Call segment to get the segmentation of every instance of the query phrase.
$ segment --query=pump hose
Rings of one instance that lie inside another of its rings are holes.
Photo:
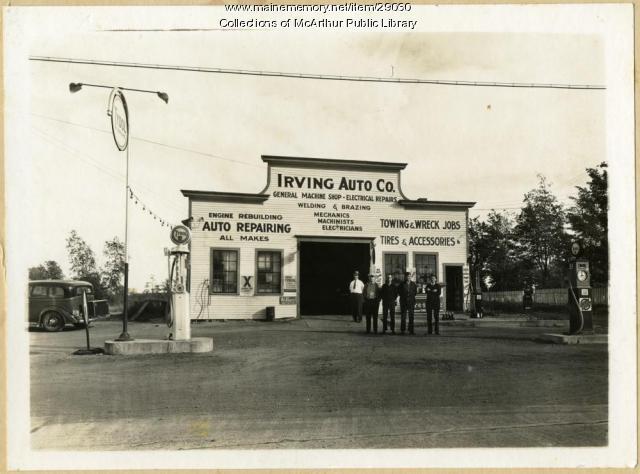
[[[207,320],[210,316],[209,307],[210,303],[206,299],[206,297],[209,293],[209,280],[205,279],[200,286],[198,293],[198,303],[200,307],[198,314],[196,319],[199,319],[203,312],[206,305],[207,313]]]
[[[169,288],[168,295],[168,300],[166,308],[167,308],[165,315],[165,322],[170,329],[173,325],[172,308],[172,293],[170,289]]]
[[[584,327],[584,316],[579,304],[579,303],[575,294],[575,292],[570,280],[569,281],[569,285],[571,292],[571,294],[578,310],[579,318],[580,318],[580,322],[578,330],[577,329],[576,334],[580,334],[582,331]]]
[[[174,273],[177,261],[174,257],[171,267],[169,277],[168,300],[167,308],[167,312],[165,318],[166,324],[170,329],[173,325],[172,297],[172,292]]]

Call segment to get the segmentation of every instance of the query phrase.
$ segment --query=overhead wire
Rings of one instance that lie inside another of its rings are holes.
[[[66,151],[78,159],[87,163],[122,183],[125,178],[123,173],[115,171],[103,166],[99,161],[87,154],[79,151],[64,142],[37,128],[32,126],[32,130],[33,130],[42,136],[51,143]],[[176,205],[163,198],[157,193],[141,183],[137,183],[137,186],[145,189],[156,196],[167,205],[179,213],[183,213],[184,211]]]
[[[86,161],[98,169],[108,174],[112,177],[121,181],[124,179],[124,175],[105,168],[103,166],[99,165],[97,161],[85,155]],[[82,152],[75,151],[69,146],[40,130],[34,127],[33,130],[44,136],[47,139],[55,144],[56,141],[59,142],[58,146],[73,154],[80,155]],[[471,208],[470,211],[480,211],[503,210],[520,210],[523,206],[489,206],[491,207],[479,208]],[[148,189],[150,192],[155,193],[144,185],[138,184],[138,186]],[[178,210],[177,206],[170,204],[173,209]],[[82,156],[76,156],[80,159],[83,159]],[[496,204],[502,204],[501,202],[497,201]],[[164,202],[168,204],[168,200]],[[182,210],[178,211],[182,213]]]
[[[167,65],[132,62],[97,60],[42,56],[29,56],[29,60],[34,61],[116,67],[146,69],[238,75],[319,80],[380,83],[420,84],[485,87],[533,88],[546,89],[604,90],[605,85],[537,83],[510,82],[471,81],[383,77],[320,74],[266,71],[243,69],[233,69],[210,67]]]
[[[225,74],[304,79],[365,82],[448,85],[467,86],[540,88],[593,90],[606,90],[604,85],[576,84],[557,84],[473,81],[388,78],[367,76],[356,76],[298,73],[238,69],[152,64],[129,62],[106,61],[83,59],[37,56],[30,56],[30,60],[37,61],[91,65],[163,70]],[[206,153],[200,152],[137,137],[137,140],[146,142],[161,146],[219,159],[250,166],[259,166],[244,162]],[[500,207],[496,206],[488,208],[475,208],[476,211],[499,210],[514,210],[521,209],[521,207]],[[72,125],[83,125],[66,122]]]
[[[32,130],[41,135],[44,139],[78,159],[83,161],[113,178],[119,181],[124,181],[124,176],[122,173],[112,170],[103,166],[96,160],[85,154],[81,157],[81,153],[71,147],[62,141],[41,130],[36,127],[32,127]]]
[[[120,182],[124,180],[124,176],[120,174],[102,166],[92,159],[88,157],[82,157],[72,149],[39,129],[32,128],[38,133],[47,141],[69,153],[73,156],[84,161],[88,164],[103,172],[112,178]],[[131,185],[128,188],[128,199],[133,200],[136,205],[142,206],[142,210],[145,214],[148,213],[156,220],[158,220],[162,227],[166,226],[171,227],[176,226],[168,220],[159,216],[156,212],[152,211],[150,207],[132,190]]]
[[[148,143],[168,148],[186,152],[211,158],[222,160],[244,165],[264,169],[261,165],[256,164],[212,154],[196,150],[186,148],[175,145],[171,145],[140,137],[137,137],[132,135],[130,139]],[[105,130],[73,122],[31,112],[31,115],[41,118],[62,123],[108,134],[113,133],[109,130]]]
[[[258,168],[263,169],[263,166],[256,164],[233,159],[194,150],[188,149],[173,145],[171,145],[147,139],[137,137],[133,137],[133,139],[140,141],[149,143],[168,148],[174,149],[208,157],[231,162],[244,165]]]

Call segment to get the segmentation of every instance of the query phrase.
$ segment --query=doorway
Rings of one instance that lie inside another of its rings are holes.
[[[463,297],[462,266],[455,266],[445,265],[444,270],[445,268],[446,300],[446,311],[463,311]]]
[[[369,243],[300,241],[299,245],[300,305],[300,316],[336,314],[350,314],[349,297],[349,290],[348,286],[355,270],[359,271],[360,279],[366,283],[370,261],[370,248]]]

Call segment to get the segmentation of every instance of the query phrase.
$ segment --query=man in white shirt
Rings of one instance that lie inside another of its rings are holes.
[[[350,294],[350,298],[352,313],[352,317],[355,322],[361,322],[362,320],[363,294],[364,284],[359,278],[359,272],[355,270],[353,278],[349,285]]]

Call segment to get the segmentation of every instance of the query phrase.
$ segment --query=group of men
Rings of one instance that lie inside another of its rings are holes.
[[[366,284],[359,279],[359,272],[355,270],[353,279],[349,285],[353,322],[361,322],[363,313],[366,319],[366,332],[370,333],[372,329],[374,334],[378,334],[378,314],[380,300],[383,305],[383,323],[382,334],[386,333],[388,329],[395,335],[395,313],[396,303],[399,297],[401,317],[400,334],[404,335],[408,331],[408,335],[414,335],[414,313],[417,291],[417,284],[410,279],[411,273],[406,271],[403,282],[398,283],[394,282],[393,275],[389,274],[384,284],[380,287],[375,281],[375,276],[370,274]],[[435,276],[431,276],[426,288],[427,333],[432,334],[435,328],[435,334],[439,334],[439,316],[441,287],[436,281]]]

